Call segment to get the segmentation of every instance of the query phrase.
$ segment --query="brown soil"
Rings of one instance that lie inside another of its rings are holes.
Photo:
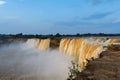
[[[108,50],[104,52],[101,53],[100,58],[97,59],[93,61],[90,61],[86,67],[86,69],[82,71],[76,79],[77,80],[120,80],[120,46],[115,45],[111,45],[113,46],[108,47]]]

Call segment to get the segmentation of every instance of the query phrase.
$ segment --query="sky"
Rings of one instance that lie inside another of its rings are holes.
[[[15,34],[19,33],[30,34],[54,34],[59,33],[64,34],[89,33],[120,33],[120,0],[0,0],[0,34]]]

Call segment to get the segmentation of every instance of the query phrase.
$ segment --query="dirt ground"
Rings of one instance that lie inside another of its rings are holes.
[[[96,59],[97,60],[90,61],[86,67],[86,69],[80,73],[78,77],[77,76],[76,80],[120,80],[120,44],[119,46],[117,45],[113,45],[109,47],[108,46],[108,50],[101,53],[100,58]]]

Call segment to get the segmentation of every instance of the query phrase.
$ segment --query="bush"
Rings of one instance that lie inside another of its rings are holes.
[[[68,80],[75,80],[75,79],[78,75],[80,73],[78,64],[72,61],[71,60],[72,65],[73,66],[69,67],[69,74],[68,72],[69,76],[67,79]]]

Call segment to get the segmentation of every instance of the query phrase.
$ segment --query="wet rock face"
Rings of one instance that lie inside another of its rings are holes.
[[[78,80],[120,80],[120,46],[114,46],[116,45],[112,46],[107,50],[108,51],[102,52],[101,56],[102,54],[101,58],[99,58],[93,61],[90,61],[87,66],[85,70],[81,72],[77,78],[75,79]]]
[[[61,39],[59,38],[51,38],[50,44],[50,48],[53,49],[59,48],[60,43]]]

